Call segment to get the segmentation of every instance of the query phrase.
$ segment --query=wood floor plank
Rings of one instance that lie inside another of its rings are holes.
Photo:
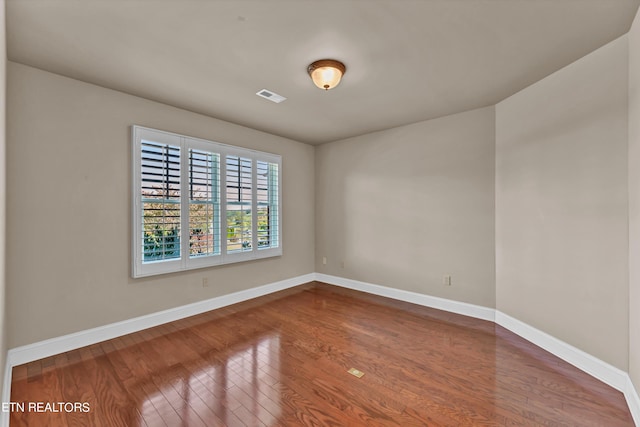
[[[493,323],[320,283],[311,283],[19,366],[13,370],[12,402],[89,402],[91,412],[11,412],[11,426],[93,426],[117,427],[262,426],[600,426],[613,427],[634,426],[623,394]],[[346,372],[351,366],[366,373],[359,379]]]

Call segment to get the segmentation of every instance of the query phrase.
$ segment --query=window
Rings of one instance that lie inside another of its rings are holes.
[[[281,156],[231,146],[137,126],[133,126],[133,278],[281,255],[280,188]]]

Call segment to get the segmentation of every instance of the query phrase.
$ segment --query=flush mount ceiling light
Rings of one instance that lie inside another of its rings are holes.
[[[322,59],[314,62],[308,66],[307,70],[311,78],[316,86],[321,89],[328,90],[333,88],[338,85],[343,74],[345,73],[346,69],[345,65],[340,61],[329,59]]]

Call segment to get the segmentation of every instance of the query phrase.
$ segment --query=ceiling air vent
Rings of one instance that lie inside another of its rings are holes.
[[[255,94],[257,95],[264,98],[276,103],[279,103],[285,100],[286,100],[286,98],[273,92],[266,89],[263,89],[259,91]]]

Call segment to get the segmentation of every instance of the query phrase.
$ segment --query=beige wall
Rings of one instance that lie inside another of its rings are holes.
[[[499,310],[581,349],[625,371],[628,365],[628,347],[627,156],[627,37],[622,37],[496,105],[496,301]]]
[[[492,307],[495,302],[494,245],[494,107],[489,107],[318,146],[316,150],[316,271],[396,288]],[[451,274],[453,286],[443,287],[442,276]],[[322,259],[326,255],[327,264],[323,266]]]
[[[313,272],[314,234],[314,155],[313,147],[218,120],[9,62],[8,71],[8,223],[7,240],[11,250],[8,254],[7,310],[10,327],[9,348],[62,335]],[[283,257],[134,280],[130,278],[131,156],[130,127],[132,123],[279,154],[283,156]],[[203,288],[201,280],[208,276],[209,287]]]
[[[4,384],[5,362],[7,350],[7,330],[5,302],[5,246],[6,236],[5,232],[6,218],[6,159],[5,155],[6,149],[6,41],[5,8],[5,0],[0,0],[0,384]]]
[[[629,268],[629,374],[639,394],[640,394],[640,12],[638,12],[631,30],[628,36],[629,42],[629,137],[629,151],[628,155],[629,165]]]

